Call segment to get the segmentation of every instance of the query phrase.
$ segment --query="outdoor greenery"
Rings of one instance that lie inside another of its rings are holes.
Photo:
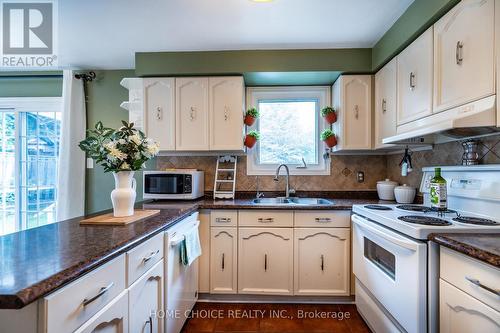
[[[303,157],[307,164],[314,164],[318,163],[317,145],[317,116],[319,112],[316,100],[287,100],[283,101],[277,100],[259,101],[259,108],[260,115],[258,127],[261,136],[258,153],[259,163],[264,164],[301,164]]]
[[[102,122],[98,122],[93,129],[87,130],[88,133],[87,138],[79,143],[79,147],[84,151],[99,164],[103,166],[105,172],[134,171],[139,170],[143,167],[144,163],[158,154],[159,150],[159,146],[154,140],[147,138],[143,132],[133,127],[135,124],[122,121],[123,126],[116,130],[111,128],[104,127]]]
[[[335,135],[333,131],[329,129],[324,129],[326,130],[323,130],[320,136],[321,140],[323,141],[329,138],[330,137]]]
[[[328,107],[324,107],[321,111],[321,116],[324,117],[328,114],[331,113],[335,113],[335,109],[331,107],[327,106]]]

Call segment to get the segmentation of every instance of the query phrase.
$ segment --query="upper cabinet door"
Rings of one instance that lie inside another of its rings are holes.
[[[144,108],[146,117],[145,122],[145,127],[146,135],[158,142],[160,146],[160,150],[175,150],[175,78],[146,78],[144,81]]]
[[[432,96],[433,64],[433,32],[432,26],[397,56],[397,94],[398,98],[397,113],[397,124],[400,125],[419,119],[432,114]]]
[[[376,73],[375,78],[375,148],[383,148],[389,146],[382,143],[382,139],[392,136],[396,134],[396,121],[397,85],[397,71],[396,60],[394,59]]]
[[[343,149],[371,149],[372,126],[371,121],[372,117],[371,84],[372,76],[368,75],[347,75],[343,77],[343,91],[342,95],[344,136]]]
[[[209,77],[209,101],[210,135],[210,150],[243,150],[243,125],[244,103],[244,85],[242,77]]]
[[[434,26],[434,112],[438,112],[464,104],[494,94],[494,0],[463,0],[438,21]]]
[[[181,151],[200,151],[209,150],[209,125],[208,102],[208,78],[199,78],[176,78],[176,150]]]

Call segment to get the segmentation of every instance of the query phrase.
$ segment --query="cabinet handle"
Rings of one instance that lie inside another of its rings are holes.
[[[156,118],[157,120],[161,120],[162,118],[162,109],[159,105],[156,109]]]
[[[226,254],[222,253],[222,257],[221,268],[223,272],[225,268],[225,255]]]
[[[191,107],[190,110],[190,120],[193,121],[196,117],[196,109],[195,107]]]
[[[227,106],[224,106],[224,120],[227,121],[229,117],[228,110]]]
[[[324,255],[321,255],[321,270],[324,271]]]
[[[415,79],[415,74],[412,72],[410,72],[409,79],[410,90],[413,90],[415,87],[416,86],[414,81]]]
[[[149,325],[149,329],[150,327],[149,332],[152,333],[153,333],[153,321],[151,315],[145,323],[145,327],[147,325]]]
[[[157,251],[152,252],[147,256],[143,258],[143,263],[146,263],[159,253],[160,250],[155,250]]]
[[[229,223],[231,222],[231,218],[216,218],[216,222],[219,223]]]
[[[466,277],[464,278],[473,284],[487,291],[496,295],[496,296],[500,296],[500,290],[492,288],[483,284],[478,280],[470,277]]]
[[[359,106],[357,105],[355,105],[355,118],[358,119],[359,119]]]
[[[82,304],[84,307],[90,304],[102,296],[106,293],[114,286],[114,282],[111,282],[108,286],[104,287],[102,287],[96,295],[88,299],[87,298],[82,301]]]
[[[386,99],[382,99],[382,112],[385,113],[386,113],[387,109],[387,103]]]
[[[456,63],[457,65],[461,65],[463,61],[463,44],[461,41],[457,41],[456,48]]]
[[[267,271],[268,265],[267,253],[266,255],[265,253],[264,260],[264,267],[265,271]]]
[[[316,217],[315,220],[316,222],[323,223],[327,223],[331,222],[331,218],[325,217],[327,218],[322,218]]]
[[[258,222],[263,223],[270,223],[274,222],[274,218],[258,218]]]

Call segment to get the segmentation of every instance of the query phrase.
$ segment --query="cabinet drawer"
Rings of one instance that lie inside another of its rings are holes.
[[[250,226],[263,227],[267,226],[272,227],[293,227],[293,211],[284,211],[262,210],[257,210],[255,211],[239,211],[239,226]]]
[[[211,226],[218,226],[222,227],[233,226],[237,226],[238,222],[238,212],[235,210],[212,210],[210,213],[210,222]]]
[[[115,333],[125,333],[129,332],[128,327],[128,315],[127,292],[123,292],[120,296],[113,300],[100,311],[92,318],[73,333],[94,333],[98,332]]]
[[[125,289],[125,254],[106,264],[94,270],[82,277],[57,291],[44,298],[43,302],[44,320],[45,326],[43,332],[58,333],[72,332],[92,317]]]
[[[350,225],[350,219],[351,211],[338,211],[334,212],[330,211],[295,211],[294,220],[294,227],[333,227],[348,228]]]
[[[500,270],[492,266],[483,263],[447,248],[440,247],[440,274],[441,278],[474,297],[498,311],[500,311],[500,304],[499,297],[492,292],[485,289],[478,285],[479,284],[494,289],[498,290],[498,283],[500,274]]]
[[[139,245],[126,253],[127,265],[127,286],[129,286],[156,263],[163,258],[163,233],[159,233],[159,234]]]
[[[480,332],[500,332],[500,314],[488,306],[448,283],[440,278],[440,333],[457,333]]]

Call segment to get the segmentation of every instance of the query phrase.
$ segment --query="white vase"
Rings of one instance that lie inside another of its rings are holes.
[[[134,213],[134,207],[136,196],[136,182],[134,178],[134,171],[122,171],[118,172],[114,172],[113,174],[115,182],[115,189],[111,193],[111,197],[113,208],[113,213],[114,217],[121,217],[132,216]]]

